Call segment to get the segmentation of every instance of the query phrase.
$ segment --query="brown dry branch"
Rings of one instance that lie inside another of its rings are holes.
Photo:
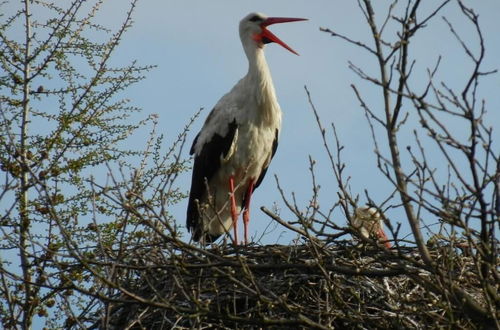
[[[0,199],[7,203],[0,218],[1,249],[19,257],[20,270],[15,271],[12,261],[0,259],[0,312],[2,327],[29,329],[36,317],[46,318],[46,327],[120,329],[227,329],[294,328],[425,329],[429,328],[500,329],[498,238],[496,234],[500,220],[500,159],[492,128],[486,125],[487,102],[480,99],[480,81],[496,71],[482,67],[487,52],[477,13],[460,1],[444,0],[423,9],[422,0],[394,1],[380,14],[370,0],[358,0],[371,40],[359,41],[328,28],[322,31],[374,57],[377,71],[349,61],[357,81],[349,82],[368,122],[375,149],[374,165],[392,189],[386,197],[362,188],[369,208],[373,208],[390,232],[391,249],[370,235],[361,235],[353,225],[341,227],[339,217],[351,224],[361,199],[353,189],[342,151],[351,146],[342,144],[335,124],[323,126],[309,90],[305,89],[336,184],[337,195],[329,207],[319,206],[320,184],[314,159],[309,157],[312,194],[305,208],[276,181],[287,215],[260,208],[274,223],[295,233],[298,237],[290,246],[253,244],[235,248],[226,242],[206,248],[184,241],[170,207],[185,197],[175,181],[188,164],[182,155],[191,121],[166,153],[162,148],[162,138],[156,134],[156,116],[135,125],[121,125],[119,120],[102,127],[108,113],[122,120],[132,108],[121,102],[112,103],[116,93],[139,79],[150,68],[131,65],[120,70],[108,70],[106,64],[131,22],[134,0],[122,26],[105,44],[91,43],[80,34],[88,25],[100,31],[104,28],[91,23],[102,2],[98,0],[82,20],[76,19],[79,8],[88,1],[76,0],[66,9],[51,3],[25,0],[17,15],[0,26],[0,37],[4,46],[0,64],[4,70],[0,85],[11,91],[1,95],[0,118],[5,128],[0,142],[3,183],[0,187]],[[479,41],[467,43],[447,17],[443,21],[473,67],[460,91],[452,88],[440,79],[440,57],[428,74],[423,90],[414,87],[414,74],[419,68],[412,56],[413,38],[427,29],[447,7],[455,4]],[[119,150],[111,147],[147,122],[154,126],[143,151]],[[48,30],[46,42],[37,40],[29,29],[41,26],[32,20],[29,8],[44,5],[56,14],[42,26]],[[87,56],[92,74],[85,79],[70,63],[79,47],[68,47],[75,41],[82,41],[95,56]],[[16,44],[3,31],[19,17],[25,19],[26,39]],[[62,87],[37,86],[54,62],[62,71]],[[60,97],[61,108],[54,114],[37,110],[31,96],[38,98]],[[48,134],[32,132],[30,123],[35,117],[55,124]],[[395,210],[411,229],[411,235],[401,238],[400,227],[388,213]],[[105,181],[81,171],[101,164],[106,170]],[[461,122],[465,137],[459,135],[446,123],[449,118]],[[402,131],[415,138],[406,149],[402,149]],[[366,94],[369,87],[381,96],[379,104]],[[140,157],[139,164],[126,162],[125,155]],[[349,233],[356,241],[340,240]],[[19,65],[24,76],[13,75]],[[442,160],[437,166],[433,158]]]
[[[107,329],[191,329],[218,328],[223,329],[268,328],[314,328],[321,329],[362,327],[369,329],[395,329],[406,328],[423,329],[432,324],[436,327],[481,328],[481,324],[470,319],[460,306],[453,307],[427,288],[429,282],[440,286],[431,273],[417,268],[409,261],[402,261],[396,253],[387,255],[375,249],[354,245],[349,241],[338,241],[334,243],[310,242],[294,246],[272,245],[268,246],[254,245],[243,247],[216,247],[206,250],[193,249],[188,244],[166,250],[145,247],[130,251],[121,268],[116,295],[110,298],[123,301],[111,304],[109,318],[97,320],[93,327]],[[474,274],[474,262],[449,244],[430,248],[430,253],[436,261],[446,263],[461,288],[483,305],[480,280]],[[412,259],[419,254],[417,249],[399,249]],[[133,299],[128,292],[141,297],[142,302]],[[318,246],[319,254],[312,248],[313,244]]]
[[[366,52],[376,60],[378,73],[373,75],[371,68],[349,62],[350,70],[383,98],[381,103],[369,102],[368,92],[355,84],[351,85],[369,124],[375,149],[376,163],[381,174],[393,186],[399,198],[398,202],[390,195],[384,203],[388,203],[390,208],[402,208],[413,235],[405,244],[418,247],[419,260],[399,254],[406,261],[413,259],[413,266],[432,274],[432,280],[412,273],[411,278],[448,304],[450,309],[460,305],[469,317],[486,322],[496,329],[500,327],[498,311],[500,306],[498,268],[498,242],[495,232],[500,216],[495,206],[499,158],[492,136],[493,128],[485,126],[487,101],[479,99],[480,81],[489,75],[496,73],[496,69],[484,69],[486,46],[477,12],[460,1],[442,1],[424,9],[423,1],[393,2],[386,11],[376,12],[371,0],[359,0],[358,4],[371,34],[371,44],[354,39],[330,29],[321,30]],[[456,90],[438,79],[441,56],[432,70],[428,69],[428,82],[423,92],[417,92],[415,74],[418,60],[412,55],[415,36],[422,34],[439,16],[445,7],[454,6],[462,15],[461,19],[477,37],[477,42],[466,42],[448,18],[442,17],[450,31],[451,38],[455,39],[473,66],[466,74],[463,90]],[[432,253],[430,247],[436,239],[446,241],[453,246],[463,249],[475,266],[469,270],[481,288],[477,296],[465,291],[449,270],[454,268],[450,261]],[[414,133],[415,141],[406,147],[407,155],[401,147],[403,131]],[[433,159],[438,154],[449,170],[446,178],[441,173],[440,164]],[[344,203],[358,198],[347,196],[336,171],[335,176],[343,194]],[[449,124],[450,116],[466,134],[466,138],[461,137],[457,129]],[[431,229],[430,222],[439,224],[438,232]],[[390,229],[398,249],[399,240]],[[325,132],[320,124],[319,128],[324,141]],[[411,160],[409,164],[405,159],[408,154]],[[432,237],[426,242],[424,234]],[[339,144],[336,134],[334,143]],[[311,107],[316,116],[316,108]]]

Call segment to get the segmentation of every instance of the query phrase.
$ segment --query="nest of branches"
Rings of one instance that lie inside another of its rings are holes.
[[[353,245],[349,240],[331,243],[309,242],[292,246],[271,245],[265,246],[215,247],[204,250],[187,244],[172,250],[139,249],[130,255],[130,265],[121,272],[119,290],[107,306],[107,313],[98,323],[100,328],[130,329],[205,328],[237,329],[248,328],[356,328],[365,329],[426,328],[430,325],[450,328],[481,328],[485,325],[468,317],[461,305],[428,289],[428,285],[438,286],[446,282],[418,266],[418,252],[410,248],[398,248],[396,253],[374,246]],[[441,246],[432,250],[437,260],[446,264],[450,276],[470,295],[481,301],[481,289],[472,259],[454,248]]]

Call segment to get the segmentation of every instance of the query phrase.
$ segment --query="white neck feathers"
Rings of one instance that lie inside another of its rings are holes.
[[[245,49],[248,58],[249,64],[248,72],[244,79],[247,90],[252,95],[262,119],[266,121],[273,121],[280,111],[275,92],[270,71],[265,58],[263,49],[256,47],[252,49]]]

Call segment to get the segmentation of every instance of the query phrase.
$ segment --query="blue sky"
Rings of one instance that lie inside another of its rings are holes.
[[[140,2],[135,15],[135,25],[126,36],[114,60],[118,63],[126,63],[132,59],[138,59],[141,64],[157,64],[157,68],[147,75],[147,79],[130,89],[127,94],[134,104],[143,108],[143,114],[156,113],[160,115],[160,126],[169,141],[173,140],[190,117],[200,108],[206,109],[195,124],[189,138],[189,144],[203,123],[204,118],[222,95],[227,92],[247,72],[247,64],[238,35],[238,21],[251,11],[259,11],[272,16],[305,17],[310,21],[272,26],[271,30],[301,55],[295,56],[274,43],[266,47],[266,54],[284,116],[279,148],[264,182],[254,195],[252,211],[251,233],[260,235],[270,220],[258,209],[263,205],[270,208],[275,204],[282,209],[284,218],[288,215],[277,190],[273,175],[277,174],[287,194],[295,193],[300,205],[305,207],[311,195],[308,156],[312,156],[317,162],[317,180],[321,183],[320,205],[327,208],[337,201],[336,187],[304,89],[306,84],[326,128],[334,121],[342,143],[346,146],[344,157],[353,192],[361,195],[361,201],[365,202],[363,190],[367,188],[377,203],[383,201],[393,189],[376,170],[368,124],[349,85],[356,84],[372,105],[381,109],[380,97],[376,89],[359,79],[348,67],[348,60],[358,64],[370,73],[376,73],[376,63],[367,53],[319,31],[320,27],[330,28],[371,45],[370,32],[355,1],[257,1],[247,2],[225,1],[164,1],[151,0]],[[434,64],[439,55],[443,56],[438,78],[457,88],[464,87],[466,74],[472,66],[440,16],[445,14],[467,41],[476,41],[472,28],[459,13],[456,4],[452,2],[444,11],[429,24],[427,29],[411,42],[412,58],[416,60],[413,84],[419,88],[425,83],[426,69]],[[486,70],[499,67],[500,47],[498,42],[500,3],[489,0],[476,4],[474,9],[479,12],[488,51],[485,61]],[[500,122],[500,77],[495,75],[484,79],[481,93],[487,100],[490,122],[496,128]],[[111,26],[121,18],[117,13],[123,10],[122,1],[114,0],[107,3],[101,19]],[[293,236],[288,233],[281,237],[281,228],[264,238],[266,243],[285,242]],[[184,223],[186,200],[172,209],[180,222]],[[182,189],[189,190],[190,173],[185,173],[178,182]],[[401,146],[413,144],[410,129],[402,134]],[[338,212],[334,221],[341,225],[345,225],[345,218]],[[400,212],[389,216],[395,222],[400,221]],[[408,227],[403,223],[403,231],[408,232]],[[498,141],[500,136],[497,130],[494,134]],[[457,132],[464,127],[456,126]]]
[[[278,151],[270,167],[266,178],[253,197],[251,233],[260,237],[270,220],[259,210],[260,206],[281,208],[284,219],[291,220],[279,195],[273,176],[277,174],[288,197],[293,191],[300,206],[305,208],[311,195],[311,185],[308,156],[316,160],[316,176],[321,187],[319,203],[325,210],[337,201],[337,186],[321,143],[320,136],[304,90],[306,84],[326,128],[334,121],[341,141],[345,145],[343,159],[347,166],[346,172],[351,178],[351,189],[354,194],[360,194],[362,203],[366,202],[363,191],[367,189],[375,202],[382,202],[394,189],[377,171],[368,124],[350,86],[354,83],[377,112],[382,110],[380,94],[378,90],[355,75],[348,67],[349,60],[360,66],[368,73],[377,73],[376,61],[364,51],[320,31],[320,27],[329,28],[372,46],[370,31],[355,1],[318,0],[314,1],[284,0],[247,2],[224,0],[209,1],[193,0],[174,1],[144,0],[138,3],[134,17],[135,24],[126,35],[112,62],[118,65],[128,65],[133,59],[144,65],[157,65],[156,69],[148,73],[145,80],[131,87],[124,95],[144,111],[133,119],[138,120],[154,113],[159,115],[161,132],[167,136],[165,148],[173,141],[192,115],[201,108],[205,109],[199,120],[195,123],[188,139],[189,146],[203,123],[204,118],[216,103],[247,71],[247,61],[242,49],[238,34],[238,21],[250,12],[259,11],[271,16],[298,17],[309,18],[308,22],[300,22],[271,26],[271,30],[301,55],[297,56],[274,44],[266,46],[266,55],[284,116]],[[426,69],[432,67],[439,56],[443,56],[437,81],[445,81],[453,88],[463,88],[471,64],[441,18],[444,14],[467,41],[475,44],[477,40],[472,27],[460,13],[456,4],[453,0],[411,43],[412,59],[416,60],[412,84],[418,90],[426,83]],[[500,46],[498,41],[500,2],[492,0],[484,0],[473,4],[479,14],[487,49],[484,70],[499,68]],[[500,114],[499,74],[483,78],[480,93],[487,101],[488,122],[497,129],[494,133],[498,149]],[[127,8],[124,0],[107,0],[97,20],[109,28],[116,28],[123,19]],[[403,159],[409,159],[404,146],[414,143],[411,132],[415,125],[414,117],[410,117],[408,128],[401,131],[401,143]],[[264,238],[263,243],[285,243],[293,236],[280,228]],[[172,211],[180,223],[184,224],[187,199],[174,207]],[[178,181],[179,187],[188,192],[191,173],[185,173]],[[142,148],[146,141],[146,136],[139,135],[130,140],[132,147]],[[434,167],[443,172],[442,159],[437,154],[431,154]],[[383,12],[389,2],[374,1],[376,12]],[[458,133],[465,132],[465,127],[449,120],[450,127]],[[392,210],[388,217],[395,222],[402,221],[401,213]],[[339,225],[345,225],[345,217],[340,213],[335,213],[334,218]],[[433,9],[434,2],[425,2],[421,16]],[[388,26],[388,34],[394,34],[395,24]],[[408,226],[403,222],[403,232],[409,232]]]
[[[381,111],[380,95],[374,87],[362,81],[348,68],[348,61],[354,62],[370,73],[376,73],[376,62],[361,50],[319,31],[320,27],[329,28],[371,45],[370,32],[355,1],[327,0],[305,1],[293,0],[253,1],[215,0],[211,1],[193,0],[172,1],[158,0],[144,0],[139,2],[135,15],[135,24],[125,37],[113,60],[115,64],[125,65],[136,59],[141,64],[159,66],[147,75],[146,79],[128,90],[124,95],[144,111],[134,119],[143,118],[154,113],[160,116],[160,130],[166,135],[165,150],[192,116],[200,107],[205,109],[200,119],[195,123],[188,139],[190,144],[203,123],[204,118],[216,103],[247,71],[247,64],[238,35],[238,21],[250,12],[259,11],[271,16],[302,17],[310,21],[271,26],[271,30],[301,55],[297,57],[274,43],[266,46],[266,54],[284,116],[278,151],[270,167],[266,178],[253,197],[252,217],[249,234],[259,237],[271,220],[259,210],[260,205],[271,208],[275,205],[282,210],[282,218],[293,221],[282,202],[273,177],[276,173],[287,195],[294,192],[299,206],[305,208],[311,195],[311,185],[308,156],[316,160],[316,177],[321,186],[319,204],[324,211],[337,201],[337,186],[321,143],[320,136],[304,90],[304,84],[308,86],[325,127],[334,122],[345,149],[343,155],[351,181],[351,191],[361,196],[361,203],[366,202],[363,192],[366,188],[375,202],[382,202],[394,190],[377,170],[368,124],[350,86],[355,83],[374,109]],[[441,17],[445,14],[467,42],[478,42],[472,27],[459,12],[453,1],[411,43],[412,58],[416,60],[412,84],[418,88],[425,83],[426,69],[433,66],[439,55],[443,57],[438,77],[454,88],[462,88],[471,65]],[[471,1],[479,14],[487,49],[484,67],[487,71],[500,67],[500,44],[498,37],[500,30],[500,2],[495,0]],[[497,141],[494,149],[498,152],[500,136],[500,75],[484,77],[479,94],[486,99],[487,122],[496,129],[493,138]],[[124,0],[107,0],[98,21],[112,29],[123,20],[126,8]],[[278,228],[263,238],[262,243],[287,243],[296,236],[282,228]],[[402,131],[401,147],[403,158],[407,160],[406,145],[415,145],[410,130],[416,125],[409,122],[409,128]],[[171,209],[181,225],[185,222],[186,199]],[[409,230],[399,210],[391,210],[387,214],[393,223],[403,221],[402,231],[407,234]],[[186,193],[189,189],[191,173],[183,173],[177,183]],[[431,162],[440,172],[444,171],[442,159],[438,154],[431,153]],[[140,135],[131,139],[131,147],[140,148],[146,143],[146,136]],[[455,121],[449,121],[450,128],[458,134],[466,129]],[[345,225],[345,217],[338,211],[333,220],[340,225]],[[376,11],[387,5],[390,1],[374,1]],[[435,1],[426,1],[423,9],[428,12]]]

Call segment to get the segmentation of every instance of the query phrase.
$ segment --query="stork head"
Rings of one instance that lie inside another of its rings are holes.
[[[249,46],[257,48],[263,48],[265,44],[273,42],[278,44],[297,55],[299,54],[296,52],[267,29],[268,26],[273,24],[290,22],[307,20],[307,19],[300,18],[268,17],[261,13],[251,13],[240,21],[239,29],[240,37],[245,48]]]
[[[383,229],[383,217],[380,211],[374,207],[366,206],[364,207],[359,207],[355,209],[351,224],[362,236],[366,238],[370,238],[374,237],[384,242],[384,244],[387,248],[391,248],[391,244],[388,242],[388,238]]]

